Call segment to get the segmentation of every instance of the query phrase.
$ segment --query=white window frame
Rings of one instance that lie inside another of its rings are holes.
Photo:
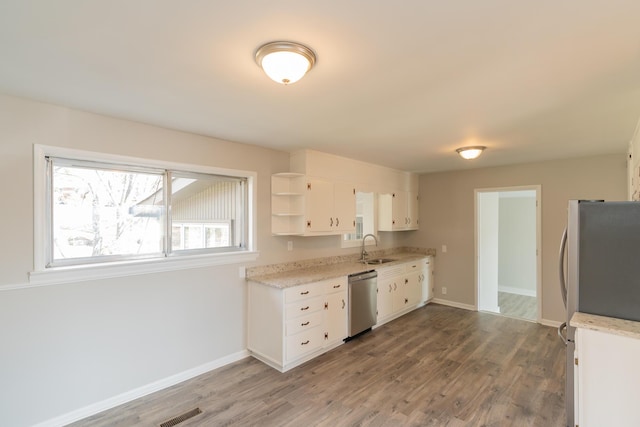
[[[29,273],[29,284],[35,286],[83,281],[194,268],[216,265],[243,263],[255,261],[258,257],[256,236],[257,178],[256,172],[162,161],[35,144],[33,154],[34,190],[34,271]],[[47,231],[47,183],[46,156],[67,158],[86,161],[182,171],[245,178],[247,183],[247,225],[246,248],[240,251],[190,254],[181,256],[119,261],[104,263],[51,267],[46,267],[49,238],[44,238]]]

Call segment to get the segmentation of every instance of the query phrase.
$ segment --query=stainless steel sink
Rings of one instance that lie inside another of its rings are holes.
[[[361,261],[361,263],[366,264],[383,264],[395,261],[395,259],[383,258],[379,258],[377,259],[369,259]]]

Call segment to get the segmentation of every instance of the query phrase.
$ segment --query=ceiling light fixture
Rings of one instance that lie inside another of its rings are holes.
[[[283,41],[277,41],[268,43],[262,46],[256,51],[255,58],[256,62],[272,80],[285,85],[294,83],[302,78],[314,65],[316,61],[315,53],[308,47],[298,43]]]
[[[470,146],[466,147],[459,148],[455,151],[463,158],[469,160],[478,158],[486,148],[485,146]]]

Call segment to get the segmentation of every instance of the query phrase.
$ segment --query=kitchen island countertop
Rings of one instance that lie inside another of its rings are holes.
[[[570,321],[570,325],[577,328],[581,328],[613,334],[638,339],[640,339],[640,322],[609,317],[579,312],[575,312]]]

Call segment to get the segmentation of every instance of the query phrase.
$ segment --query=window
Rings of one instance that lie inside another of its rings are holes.
[[[363,236],[367,234],[375,234],[376,229],[375,224],[375,194],[371,192],[366,192],[356,191],[356,229],[355,233],[344,234],[343,237],[342,247],[346,247],[358,245],[362,243]]]
[[[71,266],[122,264],[122,261],[175,259],[251,252],[253,214],[251,210],[253,193],[251,187],[255,174],[238,171],[220,170],[195,166],[155,162],[62,149],[36,146],[36,164],[41,164],[42,172],[36,170],[35,235],[42,234],[45,238],[36,239],[36,272]]]

